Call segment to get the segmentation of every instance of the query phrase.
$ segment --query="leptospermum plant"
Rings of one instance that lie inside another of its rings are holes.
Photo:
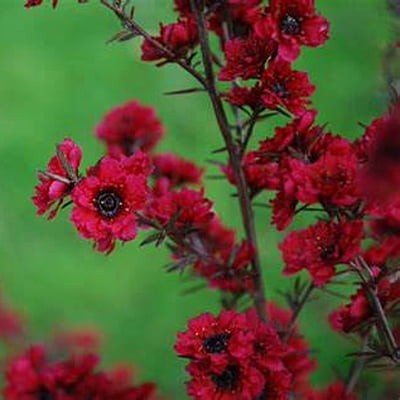
[[[292,66],[304,47],[320,47],[329,39],[329,22],[317,11],[313,0],[177,0],[172,4],[179,18],[173,24],[161,24],[159,34],[152,35],[140,25],[130,4],[121,0],[100,0],[99,4],[113,12],[124,28],[113,37],[114,42],[142,38],[142,60],[159,66],[174,64],[193,77],[193,87],[174,92],[181,95],[199,91],[209,98],[223,144],[219,150],[221,171],[234,188],[242,219],[244,239],[225,225],[214,209],[214,202],[205,195],[202,168],[174,154],[159,154],[155,148],[165,131],[153,108],[132,101],[112,109],[96,127],[96,137],[105,143],[105,154],[85,172],[80,169],[82,150],[72,139],[65,139],[57,148],[46,169],[40,173],[33,200],[39,214],[53,218],[68,209],[79,236],[92,242],[97,251],[112,254],[120,243],[134,241],[141,229],[148,235],[142,244],[166,245],[171,252],[170,270],[188,274],[223,294],[220,315],[204,314],[189,320],[187,330],[178,334],[175,350],[178,356],[187,359],[187,395],[195,400],[352,400],[368,398],[368,386],[359,381],[363,368],[376,367],[400,371],[400,272],[398,261],[400,254],[400,102],[395,98],[385,114],[366,126],[364,135],[353,142],[314,123],[317,115],[310,98],[315,90],[307,73],[298,71]],[[6,400],[110,400],[154,399],[154,390],[119,389],[108,374],[94,372],[95,358],[71,359],[56,363],[47,361],[42,348],[34,348],[9,365],[4,394]],[[327,316],[333,329],[359,341],[350,371],[324,389],[314,389],[309,382],[316,363],[296,321],[316,292],[326,297],[338,283],[351,287],[352,294],[338,310]],[[309,283],[297,278],[293,291],[287,294],[288,307],[284,308],[266,300],[266,294],[275,288],[272,281],[264,288],[263,269],[258,248],[253,208],[266,191],[272,200],[264,205],[272,209],[271,227],[289,232],[279,246],[285,266],[282,274],[290,277],[304,270],[309,273]],[[250,148],[254,131],[267,120],[270,127],[277,115],[287,117],[287,125],[276,127],[274,133]],[[308,228],[297,231],[289,229],[299,213],[307,213],[315,219]],[[28,0],[25,7],[39,6],[46,1]]]

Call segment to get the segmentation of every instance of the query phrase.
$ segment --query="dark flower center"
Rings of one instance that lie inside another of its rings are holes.
[[[282,31],[286,34],[289,35],[296,35],[300,34],[301,30],[301,24],[299,19],[290,15],[286,14],[281,20],[280,26]]]
[[[220,334],[216,335],[206,338],[203,342],[203,346],[204,350],[208,353],[218,354],[221,353],[226,350],[229,338],[229,334],[224,333],[226,334]]]
[[[261,394],[255,398],[253,399],[256,400],[265,400],[267,398],[268,392],[266,387]]]
[[[286,88],[282,83],[278,82],[274,84],[273,84],[271,88],[271,90],[279,96],[283,98],[288,96],[288,92]]]
[[[113,218],[117,216],[121,210],[123,205],[122,199],[118,193],[113,190],[103,190],[96,195],[95,201],[95,205],[98,211],[103,217],[108,218]]]
[[[327,260],[331,259],[334,255],[336,250],[336,246],[333,244],[329,244],[331,245],[322,246],[320,249],[320,255],[322,259]]]
[[[38,400],[53,400],[53,396],[52,395],[46,388],[43,388],[39,390],[38,396]]]
[[[240,374],[239,367],[235,365],[230,365],[220,374],[212,374],[211,376],[212,382],[216,385],[218,389],[226,391],[231,391],[235,389],[238,383],[239,378]]]

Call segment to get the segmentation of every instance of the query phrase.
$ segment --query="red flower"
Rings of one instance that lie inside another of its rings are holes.
[[[212,209],[213,204],[210,200],[204,197],[204,192],[191,190],[184,187],[179,192],[169,191],[154,198],[146,210],[146,215],[149,219],[157,221],[162,227],[167,227],[171,221],[174,221],[174,229],[181,232],[186,232],[194,229],[200,231],[207,228],[214,216]]]
[[[314,93],[315,88],[310,82],[307,73],[292,70],[290,63],[277,60],[279,61],[271,61],[261,77],[262,93],[262,102],[265,107],[272,110],[282,107],[296,115],[301,115],[306,109],[307,105],[311,104],[309,97]]]
[[[364,290],[360,289],[356,294],[351,297],[351,303],[342,307],[330,314],[329,319],[332,329],[348,333],[352,331],[358,327],[361,323],[365,322],[370,315],[369,303],[366,297],[365,298]]]
[[[320,221],[304,230],[293,232],[289,234],[280,246],[285,264],[284,274],[288,275],[292,275],[304,269],[308,270],[315,284],[320,286],[325,284],[335,276],[335,269],[336,265],[349,262],[360,250],[361,241],[363,237],[363,225],[361,221],[343,222],[339,223]]]
[[[285,349],[285,353],[283,357],[283,362],[286,368],[292,375],[291,384],[294,389],[303,387],[309,379],[311,374],[316,369],[316,362],[310,358],[311,350],[309,345],[305,339],[301,335],[297,323],[293,329],[293,333],[287,341],[287,345]],[[266,307],[271,323],[275,328],[277,332],[281,332],[282,336],[287,332],[292,320],[292,311],[283,308],[273,303],[268,303]],[[251,312],[255,312],[254,308]]]
[[[361,197],[358,177],[359,169],[358,161],[353,149],[349,143],[344,139],[338,138],[330,142],[327,152],[320,157],[317,162],[310,164],[302,163],[298,163],[298,168],[292,171],[292,176],[297,185],[297,197],[300,201],[310,204],[317,202],[342,207],[351,206],[359,202]]]
[[[81,327],[83,328],[65,329],[57,329],[53,335],[53,340],[58,352],[65,354],[75,354],[83,352],[95,352],[99,350],[102,342],[102,333],[95,328],[91,327]]]
[[[277,194],[275,198],[271,200],[272,206],[272,224],[276,226],[277,230],[281,231],[285,229],[290,225],[292,221],[296,211],[296,207],[298,203],[297,199],[293,195],[293,182],[289,181],[283,182],[282,187]]]
[[[153,157],[153,163],[155,167],[154,175],[155,175],[157,179],[166,178],[169,184],[173,187],[189,184],[201,184],[204,170],[192,162],[171,153],[167,153],[163,154],[160,154]]]
[[[146,205],[149,195],[147,184],[148,177],[151,171],[148,157],[143,153],[138,152],[130,157],[120,156],[119,158],[105,157],[94,167],[89,170],[88,175],[75,188],[72,193],[72,199],[74,203],[71,219],[83,238],[95,240],[97,249],[103,252],[111,252],[115,245],[115,240],[128,241],[133,240],[137,234],[137,219],[135,212],[142,210]]]
[[[233,311],[223,311],[219,317],[214,317],[210,314],[205,314],[191,321],[187,332],[179,334],[176,349],[179,355],[189,358],[191,362],[187,369],[192,378],[188,385],[188,394],[196,399],[213,400],[222,399],[231,400],[240,398],[244,399],[283,400],[287,399],[292,383],[291,375],[285,367],[284,360],[289,349],[280,339],[273,325],[262,322],[254,310],[244,314],[239,314]]]
[[[231,364],[218,371],[211,371],[207,364],[196,362],[191,362],[187,368],[188,373],[192,376],[192,380],[188,384],[187,394],[196,400],[237,400],[238,398],[242,400],[253,400],[262,394],[265,384],[265,378],[259,370],[245,363],[241,364]]]
[[[264,69],[265,64],[269,58],[273,56],[275,49],[275,42],[260,40],[257,36],[251,35],[245,39],[237,38],[227,42],[224,49],[227,65],[220,70],[219,79],[223,81],[231,81],[237,78],[247,79],[258,78],[260,77]]]
[[[232,358],[239,360],[244,360],[253,354],[253,348],[254,336],[250,329],[246,316],[232,311],[223,311],[217,318],[211,314],[207,313],[189,321],[187,332],[179,333],[175,349],[179,356],[199,361],[209,362],[217,368],[224,368]]]
[[[346,333],[356,331],[363,327],[367,323],[371,323],[371,319],[374,314],[367,297],[364,288],[360,288],[350,299],[350,303],[341,307],[332,313],[329,318],[331,325],[334,330]],[[400,279],[396,276],[393,278],[383,278],[378,285],[377,295],[382,305],[385,309],[391,310],[394,306],[400,302]]]
[[[134,370],[129,364],[119,364],[106,374],[109,380],[110,380],[111,392],[107,400],[156,400],[156,385],[152,383],[146,383],[133,386],[131,381],[134,381]]]
[[[232,20],[232,28],[235,37],[247,35],[254,21],[257,20],[262,10],[259,6],[262,0],[228,0],[227,2],[228,10]],[[205,0],[206,12],[208,19],[208,28],[221,36],[223,35],[223,28],[222,24],[225,19],[225,10],[224,6],[220,4],[219,0]],[[175,0],[175,8],[182,17],[189,18],[193,16],[190,0]]]
[[[201,258],[194,266],[195,272],[209,281],[209,287],[232,293],[252,292],[254,289],[254,275],[250,267],[254,254],[252,247],[245,240],[239,245],[232,244],[228,246],[224,245],[215,248],[210,255],[203,260]],[[200,237],[204,240],[207,240],[204,234]]]
[[[260,161],[256,152],[248,152],[242,160],[242,165],[245,173],[248,186],[254,194],[264,189],[273,190],[277,189],[279,184],[279,177],[278,173],[279,169],[279,165],[271,159],[268,162]],[[222,170],[227,176],[230,183],[236,186],[232,165],[223,166]]]
[[[22,316],[18,313],[10,309],[4,304],[0,304],[0,337],[2,341],[6,343],[21,339],[22,335],[24,332],[24,325]]]
[[[257,82],[257,85],[251,88],[247,87],[234,87],[225,93],[224,97],[230,104],[241,107],[247,106],[254,110],[262,108],[262,100],[261,102],[262,89]]]
[[[400,152],[400,103],[396,102],[392,107],[387,114],[373,122],[367,129],[363,137],[355,142],[355,149],[362,165],[361,175],[362,179],[362,191],[364,196],[367,201],[367,212],[375,217],[379,217],[379,221],[375,222],[373,228],[375,232],[380,231],[382,236],[395,235],[399,232],[400,226],[400,191],[398,190],[400,183],[400,160],[399,156]]]
[[[257,153],[260,160],[265,160],[269,162],[272,160],[279,160],[287,156],[294,157],[313,162],[317,161],[330,145],[334,139],[331,134],[324,133],[323,127],[314,125],[315,120],[317,113],[314,109],[306,112],[283,127],[276,127],[274,136],[261,141]]]
[[[59,208],[67,195],[69,195],[73,187],[73,179],[78,177],[78,171],[82,157],[82,150],[70,139],[65,139],[58,147],[58,153],[63,155],[64,161],[60,160],[59,155],[52,157],[48,164],[47,170],[39,175],[40,184],[35,187],[35,194],[32,198],[33,202],[38,209],[37,214],[42,215],[49,211],[49,219],[54,218]],[[67,163],[71,170],[67,172],[65,163]],[[70,176],[71,171],[74,176]]]
[[[36,346],[30,349],[27,353],[13,361],[9,366],[6,373],[6,385],[3,393],[5,400],[40,400],[44,398],[65,399],[78,400],[84,398],[95,398],[101,400],[107,400],[107,380],[105,376],[94,372],[98,360],[96,356],[88,355],[78,357],[52,365],[47,362],[44,347]]]
[[[149,400],[154,399],[153,395],[155,388],[153,384],[146,384],[139,386],[131,386],[127,380],[130,376],[122,378],[115,373],[108,374],[94,371],[99,361],[97,356],[90,354],[76,356],[57,362],[50,363],[47,359],[45,349],[40,346],[34,346],[25,354],[12,361],[6,370],[6,384],[3,394],[5,400],[41,400],[45,399],[64,400],[81,400],[85,399],[108,400]]]
[[[160,36],[153,38],[174,54],[174,59],[185,58],[193,48],[197,46],[198,40],[197,26],[193,18],[183,20],[167,25],[161,25]],[[157,47],[149,40],[145,39],[142,45],[142,61],[156,61],[166,59],[173,62],[173,59]]]
[[[303,400],[357,400],[360,398],[354,393],[347,393],[346,385],[341,382],[336,383],[332,384],[327,388],[323,390],[313,391],[311,390],[306,394],[299,399]]]
[[[142,106],[138,101],[130,101],[111,110],[96,127],[96,136],[107,144],[109,152],[115,154],[121,152],[126,155],[132,155],[138,147],[144,151],[148,151],[152,150],[164,134],[164,128],[157,116],[155,110],[151,107]]]
[[[255,28],[258,35],[262,38],[272,38],[279,43],[278,52],[279,57],[284,60],[292,62],[299,56],[301,44],[312,47],[317,47],[323,44],[329,38],[329,24],[327,20],[321,16],[317,15],[314,4],[315,0],[271,0],[267,16],[256,23]]]
[[[266,324],[260,320],[255,310],[252,309],[246,313],[248,321],[251,325],[254,337],[254,353],[252,358],[259,369],[263,371],[273,371],[274,373],[278,371],[285,371],[286,369],[284,362],[284,358],[287,353],[287,347],[282,342],[273,324]]]

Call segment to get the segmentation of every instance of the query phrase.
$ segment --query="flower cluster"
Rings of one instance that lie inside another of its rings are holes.
[[[173,154],[153,154],[153,150],[164,133],[164,128],[153,109],[142,105],[134,100],[112,109],[96,127],[96,136],[106,144],[107,154],[103,157],[83,175],[80,170],[82,151],[71,139],[66,139],[57,148],[57,154],[51,158],[46,171],[39,173],[40,182],[36,189],[33,201],[38,210],[39,215],[49,213],[49,218],[55,217],[60,207],[72,204],[71,220],[83,238],[93,240],[98,251],[109,253],[114,249],[117,240],[124,242],[130,241],[136,238],[139,226],[138,213],[142,212],[149,216],[156,215],[168,221],[177,210],[181,201],[186,208],[191,203],[190,191],[176,193],[171,190],[186,184],[201,184],[202,170],[194,164]],[[154,188],[150,187],[150,178],[155,180]],[[193,217],[201,218],[195,209]],[[202,194],[195,194],[201,201]],[[167,202],[171,205],[167,211]]]
[[[3,394],[5,400],[20,400],[29,399],[36,400],[47,399],[62,400],[66,399],[71,400],[91,399],[106,400],[155,400],[155,386],[150,383],[134,386],[125,378],[119,379],[118,371],[109,373],[96,371],[99,360],[97,356],[89,354],[79,355],[60,361],[50,361],[43,346],[35,345],[24,354],[16,358],[8,365],[6,373],[6,383]]]
[[[190,361],[187,370],[192,378],[188,385],[188,394],[195,399],[205,399],[209,400],[218,399],[238,399],[251,400],[255,399],[272,400],[286,399],[290,392],[298,389],[304,385],[309,373],[314,367],[313,361],[309,359],[307,343],[296,332],[286,343],[280,336],[282,325],[290,314],[276,306],[271,304],[271,323],[264,323],[259,319],[255,310],[250,310],[246,313],[241,314],[233,311],[223,311],[217,318],[211,314],[204,314],[190,321],[186,332],[179,333],[175,349],[179,356],[186,358]]]

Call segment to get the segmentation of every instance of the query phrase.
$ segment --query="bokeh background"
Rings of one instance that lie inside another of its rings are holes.
[[[167,251],[150,247],[139,249],[137,242],[121,247],[109,257],[93,252],[90,243],[79,239],[65,212],[56,220],[49,222],[36,216],[30,198],[36,180],[35,171],[45,165],[56,144],[69,135],[85,149],[85,167],[96,161],[104,149],[93,137],[93,128],[107,109],[132,98],[156,107],[169,132],[160,149],[176,152],[205,165],[211,151],[222,146],[205,97],[198,94],[182,97],[166,97],[161,93],[193,86],[191,79],[175,67],[160,68],[140,62],[139,41],[107,46],[106,41],[120,28],[114,17],[94,1],[87,5],[78,5],[75,0],[62,0],[55,12],[49,7],[27,10],[23,8],[24,0],[1,0],[0,16],[0,274],[1,289],[9,301],[23,312],[32,328],[33,340],[41,340],[57,325],[72,326],[94,324],[102,330],[106,338],[103,354],[105,366],[124,359],[137,365],[141,379],[152,379],[160,384],[162,392],[172,399],[183,399],[185,375],[182,361],[176,358],[172,348],[177,330],[183,329],[188,319],[202,312],[217,310],[218,296],[208,290],[189,295],[181,294],[188,287],[177,275],[166,274],[163,268],[167,261]],[[297,69],[307,70],[318,89],[313,101],[320,112],[319,120],[336,132],[353,138],[363,132],[358,123],[367,123],[383,111],[387,100],[386,90],[381,72],[382,55],[390,38],[391,21],[383,0],[321,0],[317,6],[331,21],[332,38],[324,48],[304,52]],[[317,384],[325,384],[335,376],[335,369],[345,370],[349,360],[342,355],[351,350],[351,344],[329,331],[325,316],[338,300],[315,301],[301,319],[301,324],[321,363],[314,379]],[[287,286],[288,281],[279,277],[282,265],[276,246],[281,237],[270,227],[268,211],[261,209],[256,213],[269,297],[282,302],[278,292]],[[172,21],[171,0],[135,0],[138,18],[151,31],[156,31],[159,21]],[[218,211],[230,226],[239,226],[238,210],[234,199],[228,195],[233,191],[224,181],[208,181],[207,194],[215,200]],[[257,130],[257,138],[262,138],[268,130],[268,123]],[[211,166],[207,173],[216,174]]]

